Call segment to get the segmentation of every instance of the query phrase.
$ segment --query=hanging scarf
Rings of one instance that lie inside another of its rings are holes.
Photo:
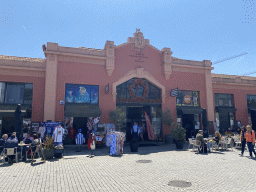
[[[154,140],[156,137],[154,133],[154,131],[152,127],[152,125],[148,116],[146,112],[145,113],[146,122],[147,126],[148,136],[149,140]]]

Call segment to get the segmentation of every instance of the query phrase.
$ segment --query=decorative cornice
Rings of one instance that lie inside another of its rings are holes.
[[[35,69],[18,68],[10,67],[5,68],[1,67],[0,68],[1,68],[0,73],[0,75],[4,75],[17,76],[21,76],[38,77],[45,77],[45,70]]]
[[[164,73],[166,81],[167,80],[169,79],[171,74],[172,74],[172,68],[171,70],[172,62],[172,56],[171,58],[172,53],[170,49],[171,48],[164,48],[160,51],[162,51],[163,57]]]
[[[114,64],[115,59],[114,55],[115,51],[114,53],[115,50],[114,50],[116,46],[115,46],[113,41],[106,41],[104,49],[105,49],[106,55],[106,70],[109,76],[111,76],[115,68],[115,62]]]
[[[46,51],[44,52],[47,56],[47,54],[58,55],[66,56],[81,57],[85,58],[100,59],[104,59],[105,61],[106,57],[101,56],[87,55],[72,53],[54,52],[56,51]]]

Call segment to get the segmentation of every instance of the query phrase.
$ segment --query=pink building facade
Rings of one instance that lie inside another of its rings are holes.
[[[116,46],[113,41],[106,41],[104,49],[74,48],[60,46],[56,43],[48,43],[42,46],[46,59],[37,59],[1,56],[0,82],[7,87],[2,89],[0,108],[0,115],[3,121],[5,116],[12,116],[14,107],[17,103],[6,100],[7,93],[11,88],[11,83],[20,83],[24,86],[26,91],[27,84],[33,84],[33,91],[31,103],[23,101],[23,112],[31,106],[32,110],[31,122],[54,121],[64,121],[66,117],[75,117],[74,123],[75,129],[82,128],[86,129],[86,123],[89,117],[101,116],[100,123],[112,123],[109,115],[109,111],[118,109],[119,113],[125,115],[125,128],[128,135],[133,121],[145,123],[145,111],[149,116],[158,140],[164,140],[166,134],[170,134],[170,129],[161,123],[161,110],[170,109],[173,118],[182,124],[187,130],[187,137],[194,136],[197,129],[205,127],[211,135],[217,127],[236,127],[239,120],[243,126],[253,121],[254,113],[254,108],[248,106],[248,98],[256,94],[256,78],[212,74],[211,60],[193,61],[180,59],[173,57],[170,47],[159,50],[152,46],[138,29],[133,37],[129,37],[126,43]],[[180,90],[171,96],[171,91],[176,89]],[[2,124],[2,133],[7,131]],[[224,119],[219,118],[226,114]]]

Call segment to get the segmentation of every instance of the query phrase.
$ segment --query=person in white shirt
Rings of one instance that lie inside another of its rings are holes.
[[[54,130],[53,132],[53,136],[54,142],[56,145],[61,144],[62,144],[64,132],[66,131],[64,129],[61,125],[60,123]]]
[[[139,131],[140,131],[140,127],[139,127],[137,122],[134,122],[134,126],[133,124],[131,131],[132,137],[138,139]]]

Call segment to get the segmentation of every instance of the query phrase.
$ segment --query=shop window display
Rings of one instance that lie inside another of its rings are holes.
[[[199,92],[197,91],[187,91],[179,90],[178,92],[178,96],[176,98],[176,105],[179,106],[200,106],[199,101]]]
[[[215,106],[220,106],[233,107],[233,96],[230,94],[214,94],[215,100]]]
[[[99,100],[99,87],[94,85],[95,86],[90,85],[86,85],[70,84],[66,84],[65,91],[66,89],[66,102],[69,103],[85,103],[98,104]]]
[[[117,102],[120,103],[161,103],[161,89],[151,83],[145,79],[135,78],[133,78],[117,86]]]
[[[256,106],[256,95],[247,95],[247,106]]]

